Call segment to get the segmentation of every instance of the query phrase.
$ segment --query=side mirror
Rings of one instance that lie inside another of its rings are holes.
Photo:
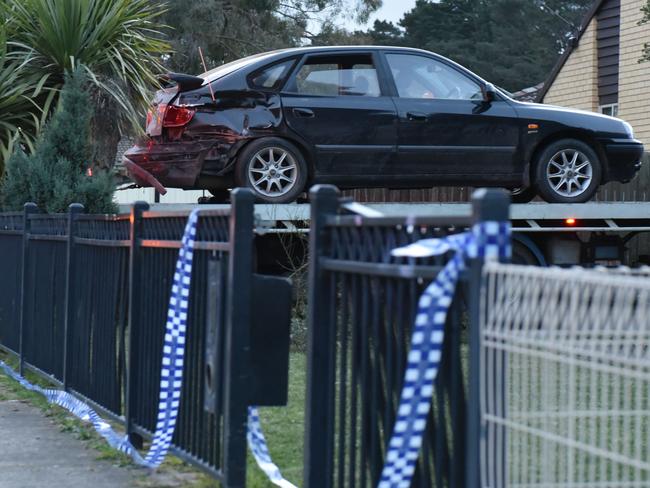
[[[487,84],[483,86],[483,96],[484,102],[490,103],[496,99],[496,90],[493,84],[489,83],[487,83]]]

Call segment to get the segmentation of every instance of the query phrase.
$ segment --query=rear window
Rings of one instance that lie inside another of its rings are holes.
[[[204,73],[200,74],[199,77],[204,78],[205,82],[211,82],[232,73],[253,63],[273,56],[282,51],[283,50],[275,51],[257,54],[224,64]]]
[[[294,62],[294,60],[292,59],[266,67],[252,74],[249,81],[252,87],[257,88],[273,89],[278,87],[287,74]]]

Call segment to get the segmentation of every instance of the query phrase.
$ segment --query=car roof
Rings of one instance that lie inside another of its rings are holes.
[[[415,52],[427,54],[436,54],[422,49],[410,47],[380,45],[336,45],[334,46],[312,46],[289,48],[279,49],[274,51],[270,51],[264,54],[275,54],[283,56],[299,55],[309,53],[330,52],[334,53],[338,52],[355,51],[365,51],[396,50],[408,52]]]
[[[261,66],[294,56],[298,56],[310,53],[341,53],[359,51],[398,50],[406,52],[417,52],[429,54],[433,53],[419,49],[402,47],[385,46],[351,45],[346,45],[342,46],[313,46],[281,49],[254,54],[216,67],[197,76],[205,79],[204,84],[226,76],[242,69],[251,70],[253,71]]]
[[[253,72],[263,66],[274,63],[293,56],[300,56],[305,54],[338,53],[365,51],[400,51],[405,53],[422,54],[435,57],[455,66],[464,72],[483,82],[486,82],[482,78],[461,65],[445,57],[427,50],[412,47],[394,46],[362,45],[338,45],[334,46],[310,46],[304,47],[286,48],[260,53],[228,63],[215,68],[198,76],[205,78],[204,84],[209,83],[224,76],[227,76],[235,72],[243,69],[247,72]]]

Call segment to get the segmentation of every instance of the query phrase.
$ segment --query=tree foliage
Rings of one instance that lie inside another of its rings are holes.
[[[66,76],[65,84],[61,93],[59,106],[36,142],[33,154],[27,154],[21,150],[16,150],[8,160],[2,186],[2,195],[4,207],[12,210],[19,210],[27,202],[34,202],[42,209],[50,213],[65,212],[70,204],[76,202],[83,204],[87,211],[91,213],[112,212],[116,210],[112,200],[114,187],[112,177],[108,172],[96,170],[89,176],[88,171],[91,166],[90,130],[89,123],[92,116],[92,109],[84,71],[79,68],[71,75]]]
[[[436,3],[425,0],[418,0],[415,7],[405,14],[398,27],[389,22],[377,22],[369,33],[375,43],[403,45],[421,48],[436,52],[459,62],[491,82],[510,90],[515,90],[544,81],[560,53],[567,47],[571,34],[576,31],[581,19],[593,0],[442,0]]]
[[[0,19],[4,19],[10,55],[25,65],[25,72],[38,77],[40,87],[58,93],[66,75],[79,67],[85,70],[91,83],[91,102],[94,108],[92,130],[100,151],[94,155],[95,162],[108,167],[114,156],[120,129],[141,128],[145,109],[151,98],[151,89],[156,83],[156,75],[163,70],[160,60],[161,55],[168,52],[168,44],[162,40],[159,19],[164,10],[160,5],[149,0],[0,0]],[[110,144],[102,144],[102,138],[107,135],[111,136]]]
[[[170,70],[191,73],[199,73],[203,71],[198,49],[202,48],[207,66],[213,67],[238,58],[264,51],[295,46],[307,43],[320,44],[346,44],[371,41],[368,35],[355,36],[338,27],[343,16],[363,21],[381,5],[381,0],[195,0],[191,2],[184,0],[164,0],[168,9],[162,20],[173,29],[167,30],[174,52],[166,63]]]
[[[52,99],[52,93],[46,93],[40,84],[37,76],[30,72],[29,68],[30,58],[24,59],[17,58],[7,51],[5,28],[0,24],[0,175],[2,174],[4,163],[17,145],[22,144],[31,148],[33,140],[46,115],[47,109]]]

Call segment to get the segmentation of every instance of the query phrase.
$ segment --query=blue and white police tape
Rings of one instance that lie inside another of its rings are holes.
[[[481,257],[487,260],[507,259],[511,254],[510,233],[510,222],[483,222],[475,225],[471,231],[438,239],[426,239],[392,251],[393,256],[418,258],[445,254],[453,250],[455,254],[435,279],[425,290],[419,299],[418,310],[412,332],[411,344],[397,416],[378,488],[409,488],[414,473],[431,404],[435,380],[439,367],[444,337],[444,327],[460,273],[466,268],[465,259]]]
[[[144,460],[152,467],[157,467],[162,463],[171,445],[176,423],[180,402],[184,364],[185,342],[194,247],[199,209],[194,209],[190,214],[184,231],[176,265],[169,304],[163,348],[158,411],[156,429],[150,448]]]
[[[195,209],[189,216],[184,232],[176,266],[169,303],[163,349],[158,411],[156,430],[148,454],[143,458],[129,441],[127,436],[120,436],[88,406],[65,391],[43,389],[28,382],[6,365],[2,364],[4,370],[28,389],[42,393],[49,401],[65,408],[80,419],[92,422],[95,428],[108,442],[111,446],[131,456],[136,463],[151,468],[156,468],[162,463],[171,445],[180,403],[184,362],[185,340],[193,257],[193,251],[199,210]]]
[[[83,402],[67,392],[61,390],[47,389],[32,384],[16,372],[4,362],[0,360],[0,367],[11,377],[27,389],[41,394],[46,398],[49,403],[63,407],[82,420],[92,423],[96,431],[107,441],[110,446],[131,456],[137,464],[146,465],[144,460],[129,442],[126,436],[120,436],[91,408]]]
[[[273,463],[269,453],[266,441],[261,428],[258,411],[256,407],[249,407],[248,414],[248,424],[247,439],[249,447],[258,465],[265,473],[272,483],[283,488],[296,488],[296,486],[284,479],[278,467]]]
[[[80,419],[91,422],[98,433],[104,437],[111,446],[131,456],[136,463],[151,468],[156,468],[162,463],[171,445],[180,404],[184,363],[185,345],[193,256],[199,209],[195,209],[190,213],[184,232],[175,271],[169,304],[163,349],[157,424],[149,452],[144,459],[128,440],[128,436],[119,436],[95,411],[72,395],[64,391],[42,388],[30,383],[0,360],[0,368],[26,388],[43,394],[49,402],[65,408]],[[272,483],[285,488],[296,488],[292,484],[283,479],[278,468],[272,463],[261,428],[257,409],[250,407],[248,413],[248,441],[249,447],[259,466],[267,475]]]

